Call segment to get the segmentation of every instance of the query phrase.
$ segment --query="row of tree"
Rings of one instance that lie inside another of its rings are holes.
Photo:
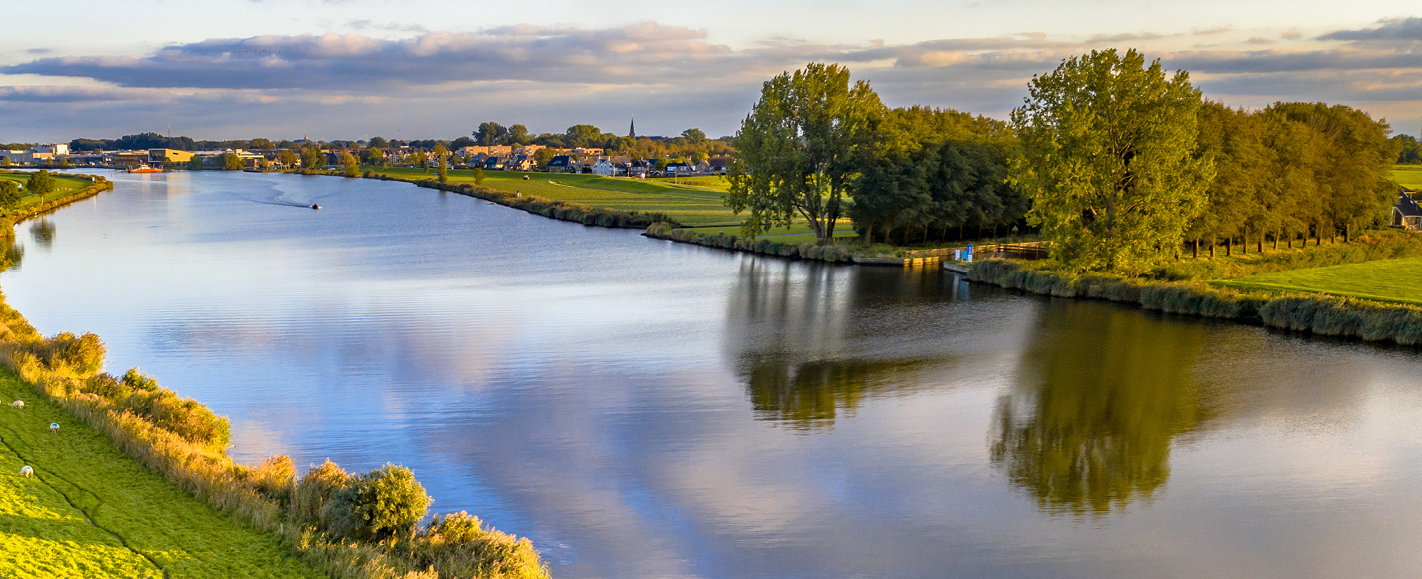
[[[749,213],[742,230],[751,235],[804,220],[823,243],[832,237],[839,219],[847,216],[865,238],[903,243],[963,236],[964,228],[993,229],[1015,225],[1036,227],[1052,244],[1053,257],[1077,269],[1137,271],[1205,240],[1286,243],[1311,235],[1316,239],[1380,224],[1398,193],[1389,171],[1404,145],[1388,136],[1388,125],[1350,107],[1315,103],[1279,103],[1255,112],[1204,101],[1184,70],[1171,75],[1133,50],[1122,54],[1113,49],[1066,59],[1055,71],[1032,78],[1024,105],[1014,110],[1010,122],[925,107],[887,109],[865,80],[851,83],[847,69],[815,63],[765,82],[759,99],[733,140],[741,160],[732,166],[727,204],[736,211]]]

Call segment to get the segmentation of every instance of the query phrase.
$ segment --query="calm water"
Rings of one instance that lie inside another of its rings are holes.
[[[1422,566],[1422,352],[1312,339],[1245,326],[1155,315],[1103,303],[1058,301],[1009,294],[936,273],[789,263],[648,240],[632,232],[585,228],[410,185],[334,178],[209,172],[117,177],[116,190],[16,228],[24,262],[2,277],[7,299],[45,333],[94,331],[108,342],[112,373],[136,366],[233,419],[236,458],[246,462],[287,452],[302,466],[330,457],[349,469],[367,469],[391,461],[412,467],[442,511],[468,510],[503,530],[531,537],[559,577],[1315,577],[1418,576]],[[319,201],[321,212],[291,206]]]

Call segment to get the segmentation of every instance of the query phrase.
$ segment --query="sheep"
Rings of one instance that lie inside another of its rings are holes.
[[[53,433],[57,433],[60,427],[57,423],[51,423],[49,427],[51,432]]]
[[[33,473],[33,468],[25,464],[20,470],[20,474],[26,478],[30,478]]]
[[[11,408],[23,409],[24,405],[24,402],[20,400],[16,400],[11,404]]]

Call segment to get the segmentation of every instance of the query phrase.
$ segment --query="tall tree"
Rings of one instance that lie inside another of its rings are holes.
[[[1204,208],[1206,186],[1214,176],[1213,159],[1195,154],[1201,93],[1190,84],[1187,71],[1177,71],[1168,81],[1158,60],[1149,64],[1133,49],[1122,55],[1112,49],[1066,59],[1054,72],[1032,78],[1024,105],[1012,111],[1012,122],[1020,137],[1011,168],[1012,180],[1034,200],[1028,223],[1040,226],[1044,236],[1053,241],[1052,256],[1073,269],[1140,271],[1159,259],[1161,249],[1178,247],[1187,224]]]
[[[21,200],[18,183],[12,180],[4,179],[0,181],[0,209],[7,212],[17,208]]]
[[[741,155],[730,171],[731,186],[725,203],[737,213],[750,212],[741,229],[750,236],[776,227],[787,226],[800,217],[808,222],[820,243],[832,239],[835,225],[845,210],[845,197],[867,159],[873,158],[880,139],[879,127],[886,108],[866,81],[850,82],[850,71],[835,64],[810,63],[802,70],[782,74],[765,82],[760,97],[733,140]]]
[[[515,124],[509,127],[506,145],[522,145],[530,142],[530,136],[527,127],[521,124]]]
[[[29,177],[25,186],[26,194],[33,195],[42,195],[50,193],[54,191],[56,187],[55,181],[47,170],[40,170]]]
[[[301,164],[304,169],[311,170],[323,168],[327,160],[325,155],[317,146],[308,146],[301,149]]]
[[[508,137],[509,133],[508,129],[496,122],[483,122],[473,134],[475,140],[479,145],[486,146],[500,145],[504,144]]]

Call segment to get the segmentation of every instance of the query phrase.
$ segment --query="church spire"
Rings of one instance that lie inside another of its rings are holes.
[[[630,127],[629,132],[629,137],[634,138],[636,137],[635,126],[635,114],[632,118]]]

